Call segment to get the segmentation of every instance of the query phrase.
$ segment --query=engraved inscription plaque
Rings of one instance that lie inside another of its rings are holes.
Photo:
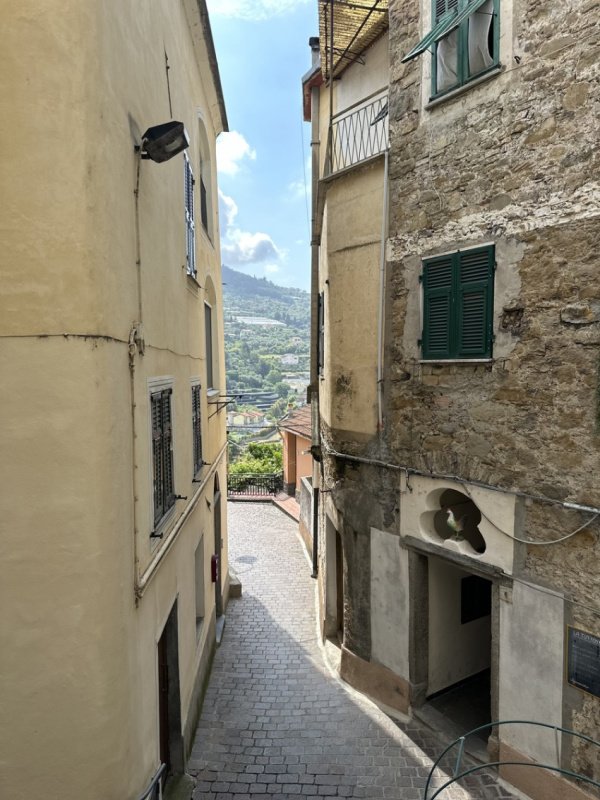
[[[600,697],[600,637],[572,627],[568,627],[567,679],[568,683],[593,695]]]

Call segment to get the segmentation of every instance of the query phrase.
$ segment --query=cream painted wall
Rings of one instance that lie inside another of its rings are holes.
[[[372,660],[389,668],[398,675],[408,679],[409,673],[409,592],[408,551],[400,547],[400,540],[398,535],[371,528],[371,654]]]
[[[432,694],[490,667],[491,657],[491,619],[489,615],[461,625],[461,580],[471,574],[453,566],[443,560],[430,557],[429,562],[429,664],[427,693]]]
[[[325,378],[320,385],[320,405],[322,418],[330,427],[367,434],[375,434],[377,422],[376,396],[377,334],[378,299],[381,223],[383,208],[383,160],[340,177],[330,185],[327,194],[327,216],[322,241],[320,271],[321,287],[325,297]],[[335,297],[335,305],[330,304],[330,297]]]
[[[0,795],[10,800],[42,795],[50,800],[133,798],[140,793],[159,764],[156,645],[173,604],[177,599],[182,728],[195,710],[190,706],[201,658],[209,647],[215,594],[208,573],[214,546],[213,470],[217,470],[224,495],[226,482],[224,415],[202,395],[204,459],[215,466],[201,470],[208,481],[193,508],[187,508],[201,484],[192,484],[191,379],[199,377],[205,388],[203,303],[207,274],[215,284],[218,373],[224,375],[217,209],[213,208],[214,244],[199,230],[197,238],[198,282],[185,275],[182,156],[164,164],[140,163],[139,212],[142,316],[145,354],[136,353],[134,379],[130,384],[128,341],[132,324],[139,321],[135,196],[137,162],[133,148],[146,128],[169,119],[164,50],[169,56],[173,117],[184,122],[192,139],[189,154],[196,175],[199,170],[199,115],[204,119],[214,165],[215,139],[220,127],[212,81],[200,40],[192,40],[183,4],[154,0],[125,3],[82,0],[45,4],[8,0],[3,9],[5,67],[0,78],[0,142],[11,156],[0,161],[0,184],[5,202],[0,267],[5,290],[0,301],[0,363],[2,367],[0,451],[11,455],[0,462],[0,508],[3,520],[2,607],[11,611],[2,626],[3,677],[0,702],[10,726],[0,726]],[[182,495],[160,541],[152,544],[152,489],[148,381],[158,375],[172,378],[175,491]],[[205,551],[205,626],[196,640],[194,551],[202,534]],[[223,577],[227,573],[226,505],[223,501]],[[184,511],[190,515],[171,541],[169,535]],[[135,580],[144,584],[136,604]]]
[[[562,725],[562,702],[564,659],[564,598],[543,588],[518,582],[510,589],[501,590],[500,616],[499,719],[532,720],[558,726]],[[525,726],[504,726],[500,738],[516,750],[542,763],[557,764],[557,751],[556,738],[553,731]]]
[[[387,88],[389,80],[389,43],[387,32],[369,48],[362,56],[364,63],[357,62],[351,65],[343,74],[341,80],[334,82],[334,113],[342,111],[357,102],[382,89]]]

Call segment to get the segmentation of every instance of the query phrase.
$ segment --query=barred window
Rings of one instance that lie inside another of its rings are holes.
[[[153,461],[154,517],[154,524],[155,528],[173,505],[175,501],[173,469],[172,434],[171,405],[172,389],[168,388],[151,394],[152,447]]]
[[[193,470],[195,475],[199,471],[203,464],[202,451],[201,410],[201,388],[199,384],[191,386],[192,398],[192,424],[193,446]]]

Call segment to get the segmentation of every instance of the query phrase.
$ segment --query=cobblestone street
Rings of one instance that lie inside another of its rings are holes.
[[[310,577],[311,569],[296,532],[297,524],[268,504],[229,503],[230,562],[243,584],[243,598],[229,602],[223,642],[217,651],[188,770],[198,779],[194,800],[251,800],[308,797],[386,798],[390,800],[416,800],[421,797],[431,763],[443,746],[436,736],[418,723],[396,724],[372,704],[342,684],[326,663],[318,641],[315,611],[315,581]],[[441,793],[441,800],[497,799],[513,797],[489,775],[480,773],[467,779],[463,787],[453,786]]]

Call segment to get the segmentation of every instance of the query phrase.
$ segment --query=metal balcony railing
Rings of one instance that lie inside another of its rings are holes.
[[[558,762],[560,757],[560,736],[567,736],[580,741],[600,751],[600,742],[578,732],[561,727],[530,720],[500,720],[483,725],[470,731],[447,746],[432,766],[425,785],[423,800],[435,800],[450,786],[460,780],[475,773],[494,767],[509,766],[527,767],[547,770],[600,789],[600,782],[591,777],[560,766]],[[486,732],[503,725],[518,726],[530,726],[546,729],[554,733],[557,757],[557,764],[548,764],[525,760],[519,761],[505,760],[493,761],[475,765],[463,765],[463,757],[465,753],[465,743],[469,736],[477,736],[482,730]],[[451,762],[445,766],[441,766],[445,759]]]
[[[328,177],[337,173],[355,166],[385,152],[388,146],[388,99],[387,90],[382,90],[333,115],[331,122],[326,155],[324,177]]]
[[[249,496],[273,496],[279,493],[283,488],[283,473],[275,473],[273,474],[229,474],[227,481],[228,497]]]

